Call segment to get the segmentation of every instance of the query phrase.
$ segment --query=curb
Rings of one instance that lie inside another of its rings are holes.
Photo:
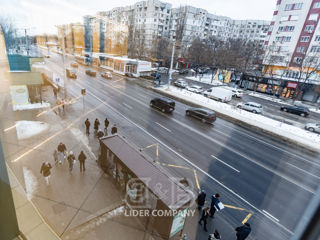
[[[215,111],[218,117],[222,118],[237,125],[243,126],[243,127],[267,134],[273,137],[276,137],[285,142],[290,143],[295,145],[306,149],[312,152],[316,153],[320,152],[320,149],[315,148],[311,146],[300,142],[275,133],[259,127],[248,124],[248,123],[233,117],[224,114],[220,112]],[[195,103],[167,93],[159,90],[155,88],[151,87],[144,86],[145,88],[153,90],[153,91],[171,98],[176,100],[185,104],[187,104],[193,107],[198,107],[203,108],[203,106]],[[143,86],[141,83],[138,85]]]

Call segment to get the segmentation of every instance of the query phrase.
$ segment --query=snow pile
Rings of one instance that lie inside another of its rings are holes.
[[[38,103],[30,104],[32,103],[26,104],[21,104],[19,105],[15,104],[11,105],[13,106],[13,111],[30,110],[46,108],[50,108],[50,103],[46,102],[41,102],[43,103]]]
[[[27,139],[42,133],[48,130],[49,129],[49,125],[46,123],[38,121],[17,121],[15,126],[16,128],[17,136],[19,140]]]
[[[193,103],[197,104],[215,111],[222,114],[241,121],[253,126],[272,133],[276,135],[284,137],[300,144],[311,148],[315,150],[320,150],[320,135],[312,133],[300,128],[290,125],[281,122],[261,115],[256,114],[243,110],[239,109],[234,106],[212,100],[199,94],[193,93],[183,89],[176,88],[171,85],[169,89],[165,86],[163,87],[157,88],[157,90],[165,93]]]
[[[197,77],[194,76],[190,77],[186,77],[186,79],[187,79],[200,82],[208,84],[215,86],[219,86],[224,84],[220,81],[213,79],[212,81],[212,77],[211,74],[208,74],[201,76],[199,73]]]
[[[288,105],[288,103],[278,98],[267,95],[262,94],[254,92],[249,93],[248,95],[259,98],[274,102]]]

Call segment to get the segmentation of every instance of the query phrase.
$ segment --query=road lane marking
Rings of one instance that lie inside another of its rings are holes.
[[[228,205],[224,204],[224,205],[226,208],[230,208],[238,210],[245,211],[246,209],[238,207],[232,206],[233,205]]]
[[[199,167],[182,155],[156,137],[154,136],[145,129],[139,125],[134,122],[123,114],[118,111],[113,107],[109,104],[100,99],[99,97],[89,91],[88,90],[88,94],[92,96],[114,111],[116,113],[141,130],[161,144],[192,166],[211,179],[219,185],[224,188],[232,194],[248,205],[256,211],[265,216],[265,213],[264,213],[258,208],[245,199],[228,187],[215,178]],[[293,235],[293,232],[282,225],[278,222],[273,220],[272,218],[268,218],[281,228],[292,235]],[[82,88],[84,87],[82,84],[76,83],[75,84]]]
[[[228,164],[218,158],[213,155],[210,156],[216,159],[216,160],[227,166],[237,172],[240,173],[240,171]]]
[[[133,108],[129,105],[125,103],[123,103],[123,105],[130,109],[131,109]]]
[[[184,169],[191,170],[190,168],[183,166],[176,165],[170,164],[165,164],[169,167],[178,168]]]
[[[276,221],[277,222],[279,222],[279,219],[276,218],[272,215],[266,211],[264,210],[261,211],[268,217]]]
[[[302,169],[292,164],[287,162],[287,164],[305,173],[310,175],[311,176],[316,177],[314,178],[320,179],[320,177],[308,172],[308,171]]]
[[[157,122],[155,122],[155,123],[169,132],[171,132],[171,130],[165,127],[159,123]]]
[[[246,217],[242,222],[242,224],[244,224],[249,220],[252,215],[252,213],[249,213]]]
[[[199,191],[201,190],[198,178],[197,174],[195,169],[193,170],[196,182],[197,187]]]

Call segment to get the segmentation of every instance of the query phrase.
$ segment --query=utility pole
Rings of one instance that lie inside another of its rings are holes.
[[[67,96],[67,88],[66,83],[67,79],[66,75],[65,62],[65,32],[63,27],[62,29],[63,34],[62,39],[62,58],[63,62],[64,82],[64,100],[66,100]],[[59,26],[58,27],[59,29]]]
[[[25,42],[27,54],[29,57],[29,49],[28,42],[27,33],[27,29],[23,29],[25,30]]]
[[[171,58],[170,68],[169,72],[168,87],[168,89],[171,84],[172,78],[172,74],[173,64],[174,58],[175,44],[175,40],[173,39],[172,53]]]

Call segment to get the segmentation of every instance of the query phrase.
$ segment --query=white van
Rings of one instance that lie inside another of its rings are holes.
[[[243,95],[243,91],[239,89],[231,87],[225,86],[222,87],[226,89],[227,89],[231,91],[232,91],[233,97],[241,98]]]
[[[212,88],[207,90],[202,94],[205,96],[209,98],[211,98],[220,101],[224,102],[228,102],[232,100],[232,95],[233,95],[232,91],[229,90],[224,88],[218,87],[214,87]]]

